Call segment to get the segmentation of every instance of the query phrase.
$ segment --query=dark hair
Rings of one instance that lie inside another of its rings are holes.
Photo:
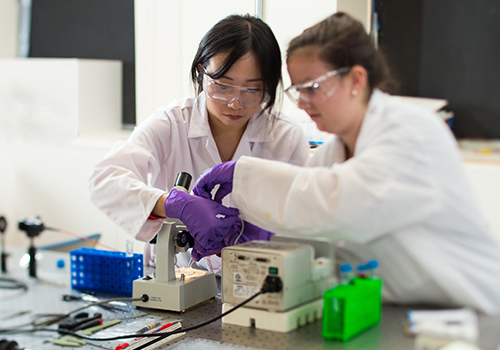
[[[276,91],[281,79],[281,52],[277,41],[269,26],[260,19],[247,14],[243,16],[239,15],[231,15],[223,19],[216,24],[205,34],[200,43],[191,67],[191,78],[199,95],[203,90],[203,69],[199,69],[198,65],[201,64],[205,69],[213,55],[225,52],[229,54],[217,72],[211,72],[210,76],[215,79],[222,77],[236,61],[249,52],[254,52],[258,58],[265,92],[269,98],[264,109],[272,109],[276,99]]]
[[[360,65],[366,69],[368,76],[368,83],[370,95],[374,88],[383,86],[386,82],[388,78],[388,68],[384,57],[375,47],[372,43],[362,24],[345,13],[340,12],[332,15],[315,25],[307,29],[300,35],[292,40],[289,45],[287,52],[287,62],[297,49],[307,46],[320,46],[319,58],[326,63],[332,66],[333,69],[345,67],[352,67],[355,65]]]

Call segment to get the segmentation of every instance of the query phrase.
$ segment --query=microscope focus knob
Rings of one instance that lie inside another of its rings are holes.
[[[182,230],[177,234],[175,238],[176,244],[180,247],[184,247],[189,244],[192,247],[194,244],[194,240],[193,238],[187,230]]]

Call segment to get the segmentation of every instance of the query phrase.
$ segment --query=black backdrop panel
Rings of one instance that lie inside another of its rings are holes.
[[[500,0],[404,0],[376,0],[376,6],[380,19],[380,47],[386,55],[395,77],[400,87],[399,94],[414,96],[442,98],[449,100],[449,109],[455,113],[455,123],[453,131],[458,138],[500,138]]]
[[[442,0],[436,1],[424,0],[424,18],[420,78],[420,94],[446,98],[450,101],[450,108],[456,114],[454,131],[457,137],[469,137],[500,138],[500,0],[477,0],[473,1],[455,0]]]
[[[134,46],[134,0],[33,0],[30,47],[30,57],[80,58],[103,59],[114,59],[123,61],[123,124],[135,124],[135,69]]]
[[[376,5],[379,18],[380,29],[379,34],[379,47],[384,54],[390,67],[391,72],[391,76],[394,82],[391,86],[390,93],[401,94],[412,96],[418,96],[418,92],[420,76],[420,63],[422,16],[422,7],[421,0],[377,0]]]

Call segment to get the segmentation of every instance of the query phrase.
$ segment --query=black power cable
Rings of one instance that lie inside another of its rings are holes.
[[[280,278],[276,276],[267,276],[262,287],[260,291],[244,301],[233,308],[213,318],[199,324],[191,327],[178,329],[172,332],[164,333],[160,335],[156,334],[159,337],[134,349],[135,350],[141,350],[162,340],[166,337],[176,334],[183,333],[190,331],[195,330],[213,322],[225,316],[250,302],[258,296],[262,294],[269,293],[274,293],[282,291],[282,283]]]

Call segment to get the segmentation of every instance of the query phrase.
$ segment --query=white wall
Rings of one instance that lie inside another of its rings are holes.
[[[337,0],[337,6],[339,12],[345,12],[349,14],[360,21],[363,25],[369,34],[371,29],[372,5],[372,0]]]
[[[19,0],[0,0],[0,57],[12,58],[17,56],[17,39],[19,16]]]

